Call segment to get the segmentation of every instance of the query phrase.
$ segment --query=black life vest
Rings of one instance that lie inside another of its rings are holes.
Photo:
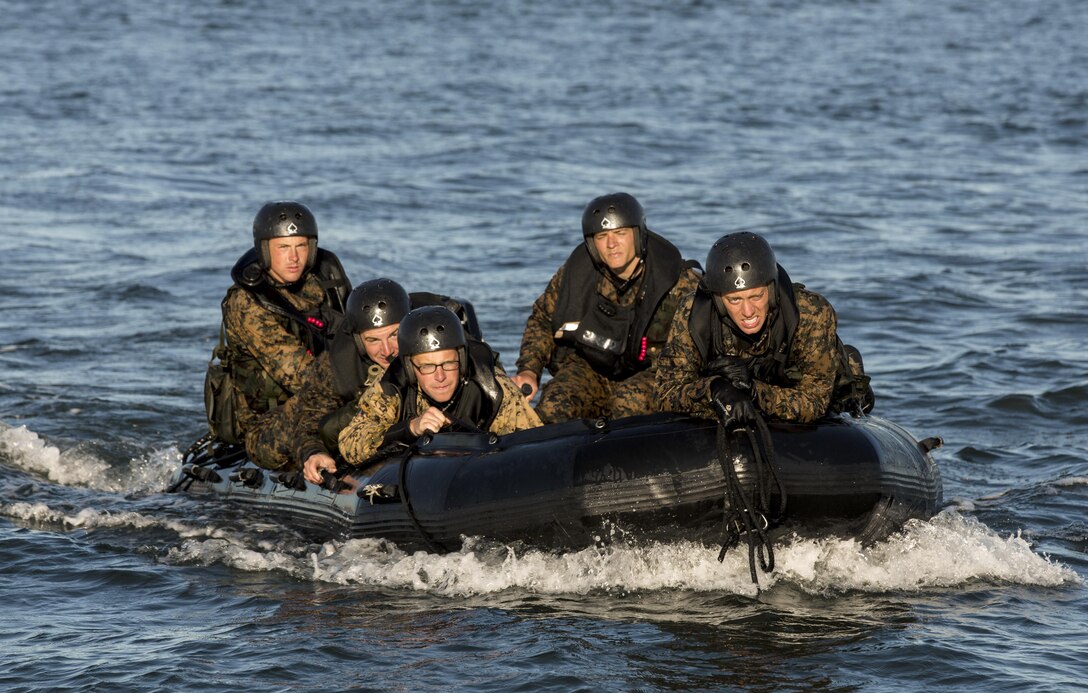
[[[321,418],[319,425],[319,435],[327,450],[332,454],[338,456],[337,442],[341,431],[349,424],[358,410],[357,401],[368,383],[377,382],[383,369],[357,347],[354,335],[343,320],[331,341],[327,355],[331,373],[331,387],[339,403],[338,407]]]
[[[256,249],[251,247],[236,263],[230,273],[235,285],[249,292],[260,304],[271,312],[286,319],[285,326],[293,333],[297,335],[315,357],[327,348],[334,322],[343,314],[347,297],[351,290],[351,285],[337,256],[330,251],[318,247],[315,262],[305,276],[312,276],[317,280],[325,295],[325,300],[314,310],[302,312],[287,302],[270,282],[259,261]]]
[[[345,401],[357,399],[372,376],[375,368],[381,369],[358,345],[354,334],[349,328],[345,320],[340,322],[328,347],[333,390],[338,398]]]
[[[467,351],[469,372],[451,401],[443,405],[437,405],[455,424],[459,421],[484,431],[488,430],[500,410],[503,400],[503,392],[495,377],[496,355],[485,342],[469,338]],[[403,360],[399,359],[392,363],[381,380],[381,386],[387,395],[397,394],[400,399],[399,421],[407,421],[421,414],[417,406],[417,385],[409,383],[404,371]]]
[[[691,264],[684,261],[678,249],[656,233],[647,231],[647,249],[643,261],[643,276],[633,306],[623,307],[601,296],[597,290],[599,280],[608,270],[595,263],[585,245],[578,245],[565,262],[552,323],[553,333],[559,333],[566,323],[578,323],[577,330],[562,332],[556,343],[575,349],[600,375],[620,381],[650,366],[649,346],[661,346],[667,337],[668,325],[669,320],[654,321],[662,302],[675,285],[682,271]]]

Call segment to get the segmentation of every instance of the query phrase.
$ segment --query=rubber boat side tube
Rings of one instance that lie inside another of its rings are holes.
[[[414,522],[399,504],[361,504],[350,529],[353,537],[384,537],[404,546],[421,547],[420,530],[441,546],[458,547],[463,536],[479,536],[558,548],[574,548],[594,543],[608,523],[638,539],[690,539],[711,543],[720,542],[724,495],[722,470],[715,457],[715,422],[670,414],[658,414],[610,422],[575,421],[508,435],[497,441],[473,434],[440,434],[421,441],[402,481],[399,463],[380,469],[367,483],[408,486]],[[775,465],[789,499],[787,526],[791,531],[828,531],[831,527],[865,541],[879,540],[911,518],[929,518],[942,502],[940,476],[934,463],[909,434],[891,423],[875,417],[843,418],[812,425],[771,425],[776,458]],[[749,488],[755,481],[746,463],[752,452],[741,448],[737,474]]]
[[[346,537],[387,538],[407,550],[456,550],[467,535],[554,549],[581,548],[617,535],[635,540],[690,540],[721,546],[725,505],[724,475],[715,450],[716,422],[672,414],[656,414],[611,421],[578,420],[498,437],[486,434],[446,433],[421,438],[417,445],[358,482],[357,492],[337,492],[305,482],[300,489],[279,473],[242,473],[254,465],[235,456],[219,460],[194,454],[172,487],[188,492],[208,490],[228,501],[240,503],[319,540]],[[897,425],[876,417],[843,417],[808,425],[771,424],[775,467],[789,500],[781,531],[852,536],[864,542],[880,540],[912,518],[929,519],[943,503],[940,474],[927,453],[934,443],[919,443]],[[755,484],[752,451],[744,444],[735,447],[738,478],[748,490]]]

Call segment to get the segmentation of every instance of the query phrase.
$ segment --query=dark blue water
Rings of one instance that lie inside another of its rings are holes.
[[[879,0],[739,2],[249,2],[144,3],[43,0],[0,3],[0,218],[4,219],[0,314],[0,687],[9,690],[813,690],[1071,690],[1088,678],[1088,362],[1084,316],[1088,315],[1088,4],[1073,0],[991,3]],[[719,234],[761,224],[791,275],[834,302],[844,337],[861,348],[878,392],[877,412],[921,436],[940,435],[947,510],[870,549],[839,540],[795,541],[779,548],[777,572],[756,592],[740,557],[718,564],[715,551],[684,544],[519,555],[481,542],[451,556],[414,555],[375,541],[309,545],[289,529],[258,522],[206,501],[160,494],[188,442],[201,432],[203,368],[213,346],[229,268],[247,246],[252,213],[267,199],[297,197],[316,211],[323,245],[340,255],[353,280],[392,275],[412,290],[439,290],[473,299],[489,339],[511,366],[529,306],[579,237],[580,210],[591,197],[622,188],[641,198],[652,226],[699,260]]]

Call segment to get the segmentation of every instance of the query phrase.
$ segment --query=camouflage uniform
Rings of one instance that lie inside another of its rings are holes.
[[[516,371],[531,371],[539,377],[546,367],[552,375],[551,380],[543,385],[536,411],[545,423],[562,422],[573,418],[620,417],[652,412],[658,410],[652,399],[657,358],[667,336],[678,303],[684,295],[694,291],[700,279],[699,272],[685,267],[676,283],[659,305],[647,332],[647,357],[652,366],[622,380],[613,380],[599,373],[573,348],[558,344],[552,327],[565,265],[551,279],[544,293],[535,301],[523,335]],[[602,297],[623,307],[634,306],[641,289],[644,265],[640,262],[635,281],[621,295],[614,283],[602,274],[596,286],[597,293]]]
[[[799,319],[790,347],[786,376],[793,382],[788,386],[780,386],[757,380],[753,381],[753,401],[765,415],[779,420],[805,423],[814,421],[829,412],[840,367],[836,314],[827,299],[796,284],[794,290]],[[708,393],[709,377],[705,376],[703,359],[689,332],[689,322],[695,295],[684,297],[677,310],[668,341],[658,362],[654,397],[663,410],[689,413],[714,419]],[[721,344],[722,354],[746,359],[766,353],[770,348],[770,329],[765,329],[757,342],[747,347],[727,327],[721,330],[731,344]],[[768,316],[768,326],[777,316],[773,310]]]
[[[240,430],[245,433],[254,425],[257,416],[283,403],[302,386],[304,370],[314,359],[306,344],[302,326],[290,318],[274,313],[264,306],[248,291],[236,285],[229,289],[222,308],[229,353],[236,385],[235,404]],[[276,293],[302,314],[315,313],[327,297],[316,277],[308,273],[297,292],[276,286]]]
[[[257,464],[265,468],[290,470],[299,469],[309,456],[321,453],[337,456],[335,439],[327,442],[323,432],[323,422],[331,415],[347,416],[355,412],[354,404],[360,394],[380,379],[385,371],[381,366],[371,363],[366,381],[355,398],[344,399],[333,388],[333,371],[329,352],[324,352],[305,369],[300,390],[283,405],[261,415],[247,433],[246,446],[250,458]]]
[[[382,447],[387,431],[399,422],[401,406],[399,394],[388,394],[380,387],[370,387],[360,398],[358,404],[359,411],[349,425],[342,430],[339,439],[340,452],[350,464],[360,466]],[[496,367],[495,378],[502,391],[502,405],[487,430],[499,435],[541,426],[541,421],[517,386]],[[423,394],[416,387],[416,410],[422,412],[430,405]]]

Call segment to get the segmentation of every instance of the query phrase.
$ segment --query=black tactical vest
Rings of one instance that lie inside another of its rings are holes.
[[[596,289],[603,270],[597,266],[584,244],[578,246],[565,262],[552,324],[553,333],[558,333],[566,323],[578,323],[577,330],[563,332],[563,336],[557,339],[559,345],[574,348],[599,374],[614,380],[622,380],[650,366],[649,349],[663,345],[667,335],[672,316],[658,310],[687,266],[678,249],[656,233],[649,230],[641,283],[634,305],[623,307],[601,296]]]

